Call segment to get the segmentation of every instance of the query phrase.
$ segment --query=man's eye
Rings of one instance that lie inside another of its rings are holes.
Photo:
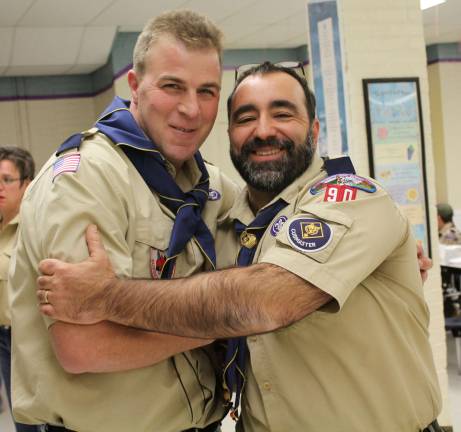
[[[199,93],[208,96],[216,96],[216,91],[213,89],[209,88],[199,89]]]
[[[277,112],[279,113],[275,113],[274,116],[276,118],[291,118],[292,116],[292,114],[288,112]]]
[[[166,89],[177,90],[181,89],[180,85],[176,83],[167,83],[163,85],[162,88]]]
[[[240,117],[235,120],[235,123],[240,124],[242,124],[250,122],[254,120],[256,118],[253,116],[242,116],[244,117]]]

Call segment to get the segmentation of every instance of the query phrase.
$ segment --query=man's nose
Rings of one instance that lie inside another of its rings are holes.
[[[184,94],[178,106],[179,112],[189,117],[193,118],[197,116],[200,112],[200,108],[197,96],[195,92],[188,92]]]
[[[275,137],[276,135],[276,131],[274,127],[274,125],[271,119],[263,116],[259,118],[255,131],[255,136],[263,140],[264,140],[271,137]]]

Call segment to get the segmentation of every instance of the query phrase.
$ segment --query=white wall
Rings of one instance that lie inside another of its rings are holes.
[[[359,172],[368,172],[367,142],[362,79],[369,78],[398,77],[419,77],[420,83],[424,137],[426,148],[426,163],[431,232],[431,241],[436,255],[438,239],[435,206],[435,176],[432,155],[432,146],[427,69],[422,20],[422,16],[419,6],[419,0],[366,0],[349,0],[340,2],[341,8],[342,24],[346,71],[346,84],[348,95],[350,120],[349,124],[351,155]],[[442,424],[450,424],[449,403],[447,397],[446,348],[441,288],[440,271],[438,263],[438,256],[434,256],[434,267],[425,286],[425,296],[431,312],[430,337],[440,384],[444,400],[444,408],[440,419]],[[453,100],[459,102],[459,98]]]

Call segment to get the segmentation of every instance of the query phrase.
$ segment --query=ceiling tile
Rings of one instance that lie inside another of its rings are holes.
[[[11,66],[7,68],[3,75],[6,76],[23,76],[46,75],[60,75],[64,74],[69,67],[68,65],[48,65],[44,66],[40,65],[28,65],[24,66]]]
[[[14,40],[14,51],[11,64],[12,66],[39,65],[50,65],[54,64],[61,65],[65,64],[69,65],[73,65],[77,57],[84,29],[83,27],[72,27],[68,28],[17,28]]]
[[[141,30],[149,19],[165,11],[181,7],[188,0],[171,0],[165,1],[143,0],[118,0],[107,8],[97,17],[92,21],[92,25],[99,26],[109,26],[115,23],[119,25],[121,29],[126,31],[127,25],[131,31],[135,28]]]
[[[98,69],[100,66],[100,64],[89,64],[79,63],[67,69],[65,72],[66,75],[81,74],[86,74],[91,73]]]
[[[260,0],[237,0],[227,1],[205,0],[189,0],[184,6],[184,7],[206,15],[214,21],[218,22],[244,9],[249,7],[253,4],[258,2]]]
[[[35,0],[0,0],[0,11],[3,11],[0,15],[0,26],[13,26],[17,24],[17,22],[24,14],[34,1]]]
[[[0,28],[0,39],[2,42],[0,45],[0,67],[9,65],[10,59],[12,53],[13,45],[13,40],[14,28]]]
[[[297,13],[277,22],[266,25],[258,29],[253,32],[233,41],[229,46],[233,48],[275,48],[299,46],[308,42],[307,17],[307,11],[304,13]]]
[[[84,32],[79,52],[77,58],[77,63],[88,64],[97,64],[101,65],[105,64],[108,58],[116,32],[116,27],[87,27]]]
[[[62,0],[37,0],[18,23],[21,26],[57,27],[72,26],[83,26],[90,22],[113,1],[111,0],[80,0],[76,1]]]

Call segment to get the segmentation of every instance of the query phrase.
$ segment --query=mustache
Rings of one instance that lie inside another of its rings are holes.
[[[282,150],[287,150],[287,152],[291,152],[294,148],[294,142],[290,140],[280,140],[274,137],[270,137],[266,139],[262,139],[256,137],[243,145],[240,152],[241,156],[249,156],[253,152],[261,148],[269,146]]]

